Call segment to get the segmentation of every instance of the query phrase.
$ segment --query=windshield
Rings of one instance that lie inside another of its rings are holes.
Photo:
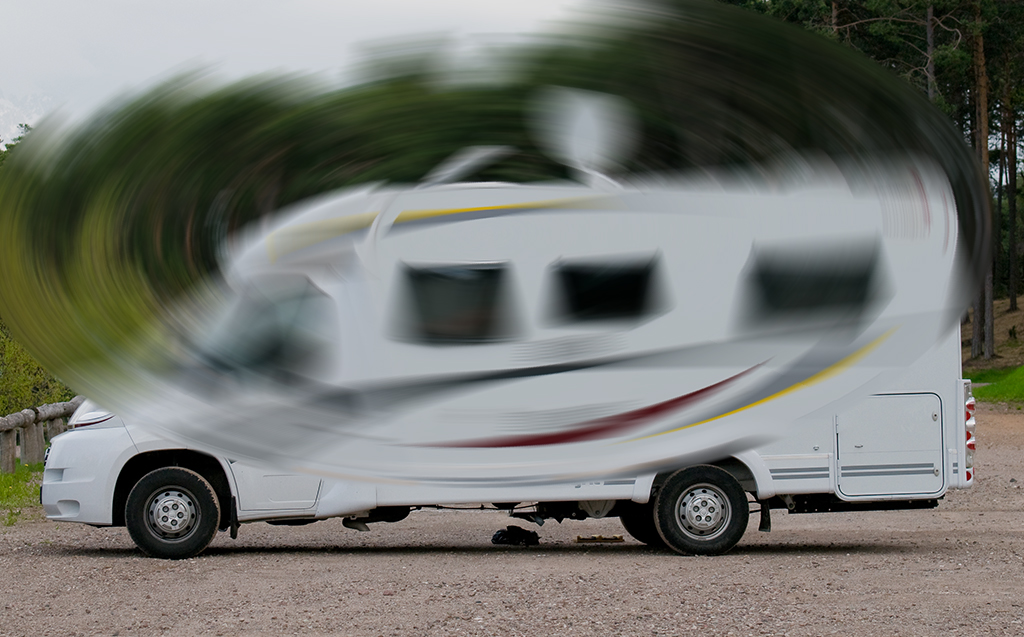
[[[332,299],[306,278],[298,276],[281,276],[255,281],[243,290],[236,301],[213,328],[201,349],[203,361],[218,371],[244,375],[254,374],[283,380],[293,376],[309,377],[322,372],[330,364],[336,343],[337,315]]]

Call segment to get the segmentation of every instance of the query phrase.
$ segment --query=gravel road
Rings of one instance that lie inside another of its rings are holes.
[[[280,635],[768,635],[1024,635],[1024,411],[984,405],[978,411],[977,485],[969,491],[950,492],[937,510],[805,515],[773,514],[773,532],[759,534],[755,515],[744,539],[730,554],[714,558],[686,557],[649,550],[628,538],[622,543],[576,544],[576,536],[623,534],[617,519],[553,522],[539,528],[540,546],[505,547],[489,544],[493,532],[515,522],[499,512],[417,511],[402,523],[373,525],[369,533],[357,533],[332,520],[296,528],[244,524],[236,541],[223,534],[198,558],[176,562],[144,558],[123,529],[100,529],[35,520],[0,529],[0,635]]]

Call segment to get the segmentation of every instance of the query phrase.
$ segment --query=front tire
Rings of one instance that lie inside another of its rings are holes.
[[[717,555],[725,553],[736,545],[745,531],[749,520],[749,507],[745,492],[733,476],[723,469],[709,465],[699,465],[676,471],[664,484],[658,494],[655,505],[655,519],[658,531],[667,546],[678,553],[693,555]]]
[[[201,553],[216,535],[220,517],[220,509],[217,497],[209,482],[197,472],[179,467],[166,467],[150,472],[139,480],[128,495],[125,511],[125,522],[131,537],[138,547],[150,556],[165,559],[186,559]]]

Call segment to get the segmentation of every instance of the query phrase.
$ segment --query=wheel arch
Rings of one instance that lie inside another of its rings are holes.
[[[774,490],[766,495],[766,485],[770,485],[770,473],[758,454],[754,452],[744,452],[732,456],[701,464],[710,465],[723,469],[739,482],[744,491],[755,494],[756,499],[762,499],[775,495]],[[676,471],[687,467],[679,467],[659,473],[654,482],[652,494]]]
[[[166,467],[182,467],[196,472],[209,482],[217,496],[221,515],[218,527],[223,531],[231,526],[233,494],[227,474],[222,464],[217,458],[190,449],[167,449],[141,453],[131,458],[122,468],[117,480],[113,497],[112,526],[125,526],[125,508],[130,491],[141,478],[154,470]]]
[[[725,470],[738,481],[745,492],[757,492],[757,482],[749,466],[742,461],[735,457],[730,457],[715,462],[707,463]]]

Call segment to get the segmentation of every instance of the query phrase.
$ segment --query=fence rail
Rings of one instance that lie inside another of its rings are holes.
[[[0,418],[0,473],[13,473],[20,445],[20,457],[23,464],[39,463],[43,461],[46,441],[64,431],[66,427],[66,421],[84,400],[83,396],[77,396],[71,401],[44,405],[16,412]]]

